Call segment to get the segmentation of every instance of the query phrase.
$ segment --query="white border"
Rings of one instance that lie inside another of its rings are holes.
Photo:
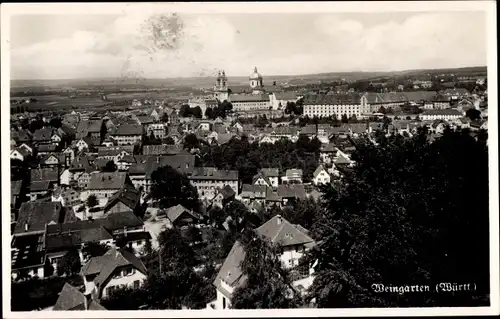
[[[174,318],[189,317],[268,317],[281,316],[300,317],[325,316],[415,316],[499,314],[499,254],[498,153],[497,74],[496,3],[492,1],[460,1],[390,2],[297,2],[289,3],[281,2],[213,3],[164,3],[160,4],[144,3],[101,3],[1,4],[1,79],[2,177],[2,196],[3,200],[2,229],[3,300],[4,318],[11,318],[103,318],[118,317],[127,318],[150,317],[170,317]],[[491,307],[437,308],[382,308],[360,309],[309,309],[265,310],[212,310],[174,311],[170,310],[150,311],[141,311],[45,312],[10,312],[10,305],[10,287],[10,169],[9,165],[10,139],[9,116],[10,68],[9,46],[10,32],[10,16],[17,14],[117,14],[138,10],[156,10],[160,5],[163,10],[170,10],[186,13],[260,13],[374,12],[400,11],[485,11],[487,16],[488,70],[488,91],[490,108],[488,126],[489,135],[490,203],[490,249]]]

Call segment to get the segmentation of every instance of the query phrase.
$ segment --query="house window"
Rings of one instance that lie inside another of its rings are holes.
[[[140,282],[141,281],[137,280],[133,282],[133,287],[134,289],[138,289],[140,285]]]
[[[133,273],[133,269],[131,268],[127,268],[123,270],[123,276],[128,276],[132,274]]]
[[[222,300],[223,308],[224,309],[226,309],[226,299],[224,296]]]

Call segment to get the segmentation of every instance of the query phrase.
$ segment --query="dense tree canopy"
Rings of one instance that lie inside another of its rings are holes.
[[[188,239],[183,236],[181,232],[175,229],[168,229],[159,234],[159,249],[145,256],[143,260],[148,270],[148,277],[141,289],[118,289],[108,298],[102,301],[102,305],[111,310],[164,309],[181,309],[185,307],[193,309],[204,309],[207,303],[215,298],[215,289],[212,284],[216,274],[215,269],[210,265],[198,272],[193,269],[200,264],[199,258],[189,243]]]
[[[198,199],[198,193],[195,187],[190,182],[186,175],[169,166],[163,166],[154,171],[151,176],[152,182],[150,195],[152,199],[158,201],[161,208],[168,208],[180,204],[187,208],[198,212],[200,208],[200,203]]]
[[[288,272],[284,269],[279,256],[280,252],[279,246],[274,246],[264,239],[258,236],[255,232],[248,230],[244,235],[239,238],[245,252],[245,257],[240,266],[246,279],[242,286],[235,289],[231,300],[233,309],[265,309],[296,308],[304,305],[299,294],[292,285]]]
[[[253,176],[257,173],[260,168],[278,168],[283,173],[288,169],[296,168],[304,170],[304,179],[307,183],[312,177],[312,174],[318,165],[320,142],[316,139],[309,140],[307,137],[302,137],[296,144],[288,140],[282,140],[278,141],[274,144],[267,144],[249,143],[245,137],[240,140],[234,139],[222,146],[207,146],[202,148],[198,161],[198,165],[216,167],[220,169],[225,169],[238,170],[240,179],[244,183],[251,183]]]
[[[76,248],[72,249],[70,249],[61,259],[57,266],[57,273],[60,277],[64,275],[69,276],[75,274],[76,274],[80,271],[81,267],[81,262],[79,254]]]
[[[103,172],[114,172],[118,170],[117,166],[113,160],[109,160],[102,169]]]
[[[311,256],[318,259],[317,275],[310,293],[320,307],[429,306],[470,306],[487,304],[489,289],[489,264],[488,155],[484,132],[479,134],[477,142],[467,131],[454,132],[447,129],[440,138],[430,143],[424,130],[409,140],[395,135],[391,137],[380,136],[378,147],[369,142],[358,143],[357,150],[351,157],[357,164],[351,173],[345,175],[342,183],[327,189],[324,195],[324,207],[316,222],[317,235],[323,239]],[[375,293],[372,284],[383,284],[387,286],[428,285],[431,292],[413,293]],[[442,282],[465,283],[475,283],[478,291],[435,293],[435,285]]]
[[[477,120],[481,118],[481,112],[479,110],[471,108],[466,111],[466,117],[467,117],[471,120]]]

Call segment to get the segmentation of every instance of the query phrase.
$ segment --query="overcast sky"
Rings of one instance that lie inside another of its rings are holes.
[[[11,22],[11,78],[16,79],[53,79],[138,76],[157,78],[213,75],[217,69],[224,69],[229,76],[248,76],[256,65],[263,75],[291,75],[326,72],[361,71],[386,71],[425,68],[480,66],[486,65],[486,25],[484,12],[447,12],[316,14],[232,14],[204,15],[182,14],[177,18],[162,12],[141,12],[118,15],[33,15],[13,16]],[[159,26],[159,16],[170,23],[159,27],[164,31],[154,34],[150,26]]]

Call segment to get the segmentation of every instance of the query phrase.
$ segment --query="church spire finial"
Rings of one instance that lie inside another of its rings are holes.
[[[254,67],[254,72],[257,72],[257,67]]]

